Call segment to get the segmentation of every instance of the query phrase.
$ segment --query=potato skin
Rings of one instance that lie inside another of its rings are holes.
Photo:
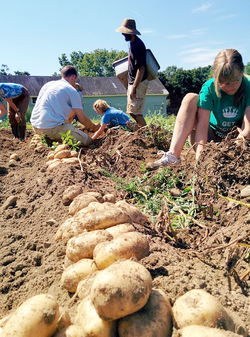
[[[59,306],[53,296],[46,294],[41,294],[33,297],[24,302],[11,316],[4,327],[1,333],[1,337],[44,337],[50,337],[56,330],[57,325],[59,317]]]
[[[173,313],[174,319],[178,328],[183,328],[190,325],[200,325],[227,330],[234,332],[240,333],[245,336],[247,336],[246,328],[244,326],[230,311],[223,307],[219,301],[213,296],[201,289],[194,289],[189,291],[179,298],[178,297],[173,306]]]
[[[99,317],[91,300],[90,296],[88,296],[82,300],[78,306],[77,311],[74,322],[74,324],[81,326],[86,332],[86,336],[97,337],[117,337],[117,323],[112,321],[108,322]]]
[[[103,242],[97,245],[94,250],[93,254],[93,258],[99,270],[100,269],[105,269],[113,263],[121,259],[127,259],[134,258],[138,261],[149,254],[149,243],[146,235],[140,233],[135,231],[136,232],[130,232],[122,234],[111,241],[107,242]]]
[[[71,265],[65,269],[62,275],[61,280],[63,287],[69,291],[70,292],[76,292],[77,287],[79,282],[93,272],[97,270],[97,268],[93,260],[91,259],[83,259],[79,261],[78,262]]]
[[[128,214],[133,222],[142,225],[144,225],[149,222],[147,215],[140,211],[137,207],[132,205],[128,203],[124,200],[117,201],[115,205],[120,208]]]
[[[60,151],[56,153],[55,152],[54,159],[58,159],[69,158],[71,157],[71,153],[70,150],[62,150]]]
[[[83,328],[79,326],[73,324],[61,330],[56,333],[53,337],[86,337],[86,334]]]
[[[135,337],[133,336],[147,337],[151,336],[156,337],[170,337],[172,334],[172,317],[171,306],[167,298],[165,293],[161,290],[153,289],[146,304],[143,308],[136,312],[130,315],[124,317],[118,320],[118,327],[119,337]]]
[[[117,225],[107,228],[107,230],[113,237],[114,238],[118,237],[120,235],[128,232],[132,232],[136,231],[135,227],[132,224],[128,223],[123,223],[125,224],[121,224]]]
[[[71,260],[74,262],[78,262],[80,260],[84,258],[88,258],[93,259],[93,253],[94,249],[99,243],[112,240],[113,236],[106,230],[95,230],[97,231],[87,232],[79,235],[70,239],[69,240],[66,247],[66,256]]]
[[[97,200],[94,196],[90,195],[80,194],[79,195],[75,197],[71,204],[69,206],[69,214],[73,216],[75,213],[86,207],[92,202]]]
[[[119,260],[97,274],[94,280],[91,290],[91,299],[98,314],[103,320],[115,320],[133,313],[139,310],[147,303],[152,287],[152,279],[150,273],[144,266],[137,262],[130,260]]]

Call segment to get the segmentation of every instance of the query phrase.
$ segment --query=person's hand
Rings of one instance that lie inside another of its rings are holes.
[[[21,120],[22,120],[20,111],[19,111],[15,113],[15,118],[18,124]]]
[[[95,126],[93,130],[95,133],[100,127],[100,123],[96,124],[95,125]]]
[[[132,86],[130,94],[130,99],[132,99],[136,97],[136,88],[133,86]]]

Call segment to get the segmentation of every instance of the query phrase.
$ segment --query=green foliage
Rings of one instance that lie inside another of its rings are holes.
[[[245,73],[249,75],[250,75],[250,62],[248,62],[245,67]]]
[[[81,143],[81,142],[76,140],[71,134],[71,131],[69,130],[65,133],[60,133],[62,139],[62,143],[64,144],[68,144],[71,150],[79,151],[79,147]]]
[[[123,51],[119,51],[113,50],[109,51],[105,49],[97,49],[92,52],[88,53],[74,52],[70,54],[70,59],[69,61],[65,53],[59,58],[59,62],[62,70],[62,68],[67,65],[71,65],[75,67],[81,77],[93,77],[97,76],[104,77],[110,77],[115,76],[115,71],[112,65],[114,61],[127,56],[127,53]]]
[[[195,93],[199,93],[200,90],[204,82],[206,82],[211,76],[211,66],[189,70],[183,70],[183,68],[178,68],[175,66],[170,66],[172,67],[167,67],[165,71],[158,73],[158,77],[169,92],[170,100],[170,108],[179,108],[181,102],[183,98],[187,93],[191,92]]]

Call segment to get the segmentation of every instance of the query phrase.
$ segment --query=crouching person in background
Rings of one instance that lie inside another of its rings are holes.
[[[6,108],[3,102],[7,102],[8,111],[8,115],[9,121],[14,138],[18,138],[22,141],[26,140],[25,139],[26,125],[26,114],[29,103],[30,97],[28,90],[20,84],[12,83],[0,83],[0,118],[6,114]]]
[[[99,125],[95,125],[84,113],[81,100],[78,92],[74,87],[77,81],[78,77],[76,69],[73,67],[68,65],[62,69],[61,73],[62,79],[48,82],[41,88],[35,105],[32,112],[30,121],[36,134],[43,135],[51,140],[61,141],[61,133],[66,133],[70,130],[71,134],[76,140],[81,142],[85,146],[92,144],[92,138],[90,137],[84,132],[70,124],[70,119],[76,115],[80,123],[84,125],[88,129],[95,131],[99,128]]]

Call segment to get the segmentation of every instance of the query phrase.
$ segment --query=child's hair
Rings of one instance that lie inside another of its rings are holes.
[[[110,108],[110,107],[107,103],[107,102],[101,99],[99,99],[95,101],[93,105],[93,108],[96,109],[100,110],[104,112]]]
[[[230,82],[235,80],[234,73],[234,69],[237,68],[240,72],[244,73],[244,66],[241,54],[237,50],[233,49],[225,49],[220,52],[216,57],[213,64],[213,71],[215,82],[215,90],[218,97],[221,97],[221,91],[219,86],[219,82],[220,83]],[[243,77],[241,85],[237,91],[235,95],[235,105],[238,106],[241,98],[243,97],[245,89],[245,80],[243,75]]]

